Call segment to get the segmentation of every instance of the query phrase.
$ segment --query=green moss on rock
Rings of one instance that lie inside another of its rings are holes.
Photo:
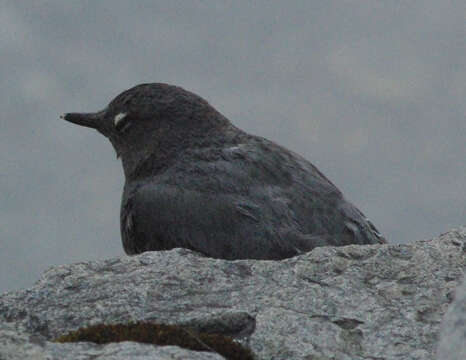
[[[105,344],[114,342],[131,341],[159,345],[174,345],[191,350],[216,352],[228,359],[235,360],[252,360],[253,356],[250,350],[233,341],[233,338],[218,334],[202,333],[198,333],[193,330],[174,325],[168,325],[138,322],[129,324],[117,324],[111,325],[101,324],[77,330],[55,339],[56,342],[93,342],[99,344]]]

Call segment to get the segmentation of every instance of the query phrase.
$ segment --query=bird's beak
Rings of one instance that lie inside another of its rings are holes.
[[[89,113],[66,113],[60,116],[60,118],[75,124],[96,129],[99,129],[101,126],[102,118],[101,116],[103,112]]]

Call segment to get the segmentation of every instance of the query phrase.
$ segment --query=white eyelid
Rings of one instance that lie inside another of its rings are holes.
[[[120,122],[127,116],[127,113],[121,113],[117,114],[114,118],[114,126],[117,127]]]

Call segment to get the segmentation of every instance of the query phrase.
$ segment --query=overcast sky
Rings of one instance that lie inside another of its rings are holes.
[[[124,178],[121,167],[109,142],[94,130],[77,127],[58,118],[64,111],[98,111],[122,91],[141,82],[164,82],[179,85],[202,96],[240,128],[268,138],[304,156],[322,170],[373,222],[391,243],[403,243],[429,238],[466,223],[466,58],[465,1],[414,0],[406,1],[351,0],[261,1],[0,1],[0,8],[0,106],[0,292],[30,286],[48,266],[123,255],[119,230],[119,208]]]

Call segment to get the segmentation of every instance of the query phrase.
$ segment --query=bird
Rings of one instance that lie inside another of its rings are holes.
[[[341,246],[353,244],[384,244],[386,240],[367,217],[344,197],[339,189],[320,171],[305,158],[265,138],[249,134],[234,125],[203,98],[178,86],[162,83],[145,83],[134,86],[115,97],[103,110],[91,113],[66,113],[60,117],[69,122],[96,130],[109,139],[122,163],[125,179],[120,212],[120,230],[124,252],[129,255],[179,248],[189,249],[207,257],[230,260],[242,259],[279,260],[306,253],[320,246]]]

